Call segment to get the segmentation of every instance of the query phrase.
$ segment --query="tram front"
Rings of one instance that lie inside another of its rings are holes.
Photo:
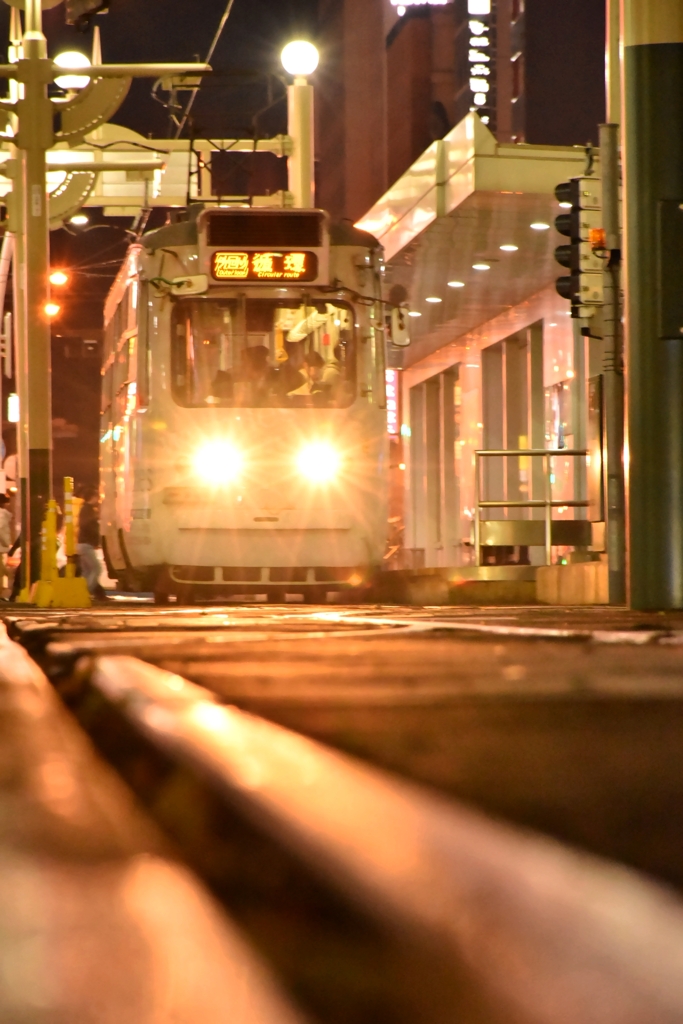
[[[321,211],[204,209],[194,221],[161,229],[143,239],[138,265],[142,282],[147,278],[147,338],[149,383],[147,405],[140,415],[138,446],[130,513],[120,518],[119,542],[129,566],[151,572],[157,598],[197,599],[260,592],[276,599],[291,591],[319,601],[326,591],[369,587],[386,549],[387,459],[383,314],[380,298],[379,247],[371,237],[351,228],[331,229]],[[137,510],[146,476],[149,512],[143,516]]]

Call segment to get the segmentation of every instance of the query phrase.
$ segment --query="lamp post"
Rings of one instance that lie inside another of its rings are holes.
[[[22,428],[26,430],[22,471],[26,479],[22,523],[25,586],[36,579],[40,563],[40,532],[45,507],[51,495],[52,460],[50,326],[47,310],[49,302],[49,224],[46,179],[46,153],[55,143],[80,144],[87,134],[111,117],[125,97],[133,77],[169,78],[206,73],[211,68],[200,64],[134,64],[103,65],[99,59],[80,77],[89,79],[87,87],[77,91],[82,82],[69,82],[75,89],[58,103],[62,127],[55,129],[56,104],[48,97],[47,86],[73,67],[61,68],[48,58],[46,40],[42,30],[42,7],[54,6],[55,0],[6,0],[13,8],[24,7],[25,29],[15,62],[0,66],[0,76],[17,82],[10,90],[10,103],[4,105],[14,123],[17,159],[13,169],[14,190],[10,205],[11,229],[17,234],[17,283],[18,301],[17,368],[20,392]],[[18,36],[20,27],[16,16],[12,23],[12,36]]]
[[[314,122],[314,90],[307,79],[317,69],[320,54],[314,45],[306,41],[292,41],[283,49],[281,58],[284,69],[295,78],[293,84],[288,87],[288,128],[293,144],[293,150],[288,162],[289,190],[294,198],[294,207],[311,208],[315,205],[315,145]]]

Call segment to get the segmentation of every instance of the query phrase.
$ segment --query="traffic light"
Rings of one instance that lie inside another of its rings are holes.
[[[109,0],[66,0],[66,23],[81,28],[86,28],[92,16],[96,14],[107,10],[109,6]]]
[[[570,239],[570,243],[558,246],[555,251],[555,258],[560,265],[568,269],[570,274],[557,278],[556,289],[560,295],[571,302],[573,318],[591,317],[596,306],[603,305],[603,274],[608,256],[605,243],[605,234],[602,224],[601,180],[594,177],[576,177],[557,186],[554,193],[560,203],[568,212],[560,214],[555,221],[557,231]]]

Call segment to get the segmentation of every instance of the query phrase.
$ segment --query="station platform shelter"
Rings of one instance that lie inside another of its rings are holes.
[[[602,345],[599,315],[590,329],[571,317],[569,303],[556,294],[555,279],[563,272],[553,257],[556,246],[568,240],[557,233],[553,222],[561,210],[554,194],[556,184],[590,170],[599,177],[599,154],[583,148],[499,143],[474,112],[432,145],[356,225],[378,237],[385,252],[388,299],[409,304],[411,344],[401,350],[390,345],[389,398],[392,446],[394,550],[389,559],[395,568],[451,571],[454,579],[534,581],[539,566],[549,563],[605,562],[602,472]]]

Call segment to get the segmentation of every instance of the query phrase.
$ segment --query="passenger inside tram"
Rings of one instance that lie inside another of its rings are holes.
[[[350,404],[355,395],[356,374],[353,312],[350,307],[323,302],[301,304],[299,300],[252,299],[241,296],[234,299],[190,299],[176,301],[173,312],[172,377],[174,398],[182,405],[196,407],[204,405],[242,407],[342,407]]]

